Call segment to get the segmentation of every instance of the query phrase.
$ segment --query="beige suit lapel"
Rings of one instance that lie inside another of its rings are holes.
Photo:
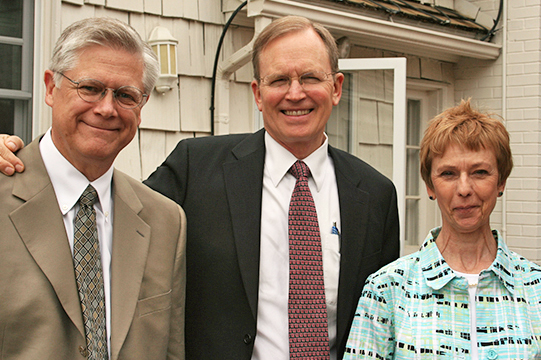
[[[150,226],[143,221],[137,214],[144,208],[136,193],[128,182],[125,174],[115,170],[113,177],[114,205],[113,240],[113,245],[111,271],[111,311],[112,315],[111,328],[111,356],[113,360],[117,359],[128,332],[133,319],[136,315],[135,311],[141,287],[150,241]]]
[[[26,170],[14,180],[13,195],[27,202],[10,214],[10,218],[30,253],[53,287],[65,311],[76,326],[84,339],[84,329],[81,309],[74,272],[72,256],[61,213],[58,207],[54,191],[39,152],[39,142],[36,140],[18,154],[26,165]]]

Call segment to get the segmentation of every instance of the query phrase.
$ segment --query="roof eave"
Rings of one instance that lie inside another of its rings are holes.
[[[462,57],[486,60],[494,60],[499,57],[501,50],[500,45],[417,27],[369,17],[358,14],[313,5],[289,0],[250,0],[248,4],[247,13],[248,17],[264,16],[274,18],[290,15],[297,15],[304,16],[327,27],[335,36],[347,36],[359,45],[399,52],[451,62],[456,62]]]

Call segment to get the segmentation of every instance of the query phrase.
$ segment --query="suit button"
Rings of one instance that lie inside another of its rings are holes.
[[[253,339],[251,334],[246,334],[243,339],[244,343],[248,345],[248,344],[252,343]]]
[[[89,355],[88,349],[84,346],[80,345],[79,348],[79,350],[80,354],[84,357],[88,357]]]

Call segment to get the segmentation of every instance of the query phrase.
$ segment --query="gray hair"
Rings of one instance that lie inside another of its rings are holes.
[[[98,45],[108,47],[115,49],[121,49],[133,54],[141,56],[144,64],[143,79],[144,93],[150,94],[159,76],[159,67],[157,57],[151,48],[140,36],[134,28],[127,24],[117,19],[102,17],[96,18],[89,18],[78,21],[67,27],[62,33],[56,43],[50,65],[49,69],[55,72],[54,79],[57,84],[61,81],[61,75],[58,73],[63,73],[74,68],[77,64],[81,50],[89,46]]]

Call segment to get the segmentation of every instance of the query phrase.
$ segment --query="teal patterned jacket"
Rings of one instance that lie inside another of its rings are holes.
[[[468,283],[465,278],[456,275],[443,258],[435,242],[441,228],[435,228],[428,235],[418,252],[401,258],[382,268],[368,278],[360,298],[345,351],[344,360],[359,359],[471,359],[470,318]],[[477,327],[477,340],[479,359],[541,359],[541,267],[508,249],[499,232],[493,229],[493,234],[498,243],[496,259],[489,268],[481,272],[476,295]]]

